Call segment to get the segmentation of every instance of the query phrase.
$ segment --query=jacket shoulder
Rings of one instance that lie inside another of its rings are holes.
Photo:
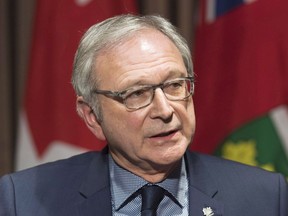
[[[80,203],[84,200],[79,191],[83,182],[92,168],[92,170],[102,165],[94,165],[104,158],[101,152],[88,152],[65,159],[48,163],[3,176],[0,180],[0,215],[14,215],[16,211],[24,213],[20,215],[47,215],[44,209],[49,209],[50,213],[49,215],[72,215],[76,210],[76,203]],[[102,173],[97,173],[98,178]]]
[[[251,178],[254,178],[259,180],[259,178],[266,177],[264,178],[268,181],[276,177],[277,179],[280,174],[273,172],[268,171],[261,168],[252,166],[226,159],[211,155],[204,154],[192,152],[188,152],[188,157],[192,164],[200,164],[208,168],[211,175],[215,175],[215,177],[223,175],[222,177],[229,178],[233,178],[233,177],[237,178],[240,176],[247,176],[245,177],[251,176]]]
[[[239,215],[235,212],[242,212],[241,215],[251,215],[252,212],[266,212],[266,215],[275,215],[275,210],[279,211],[281,216],[286,216],[288,212],[288,190],[287,183],[283,175],[265,170],[261,168],[251,166],[209,155],[188,152],[187,155],[188,166],[191,173],[191,178],[192,184],[197,185],[205,184],[209,188],[207,185],[212,185],[213,181],[213,187],[217,188],[217,193],[214,198],[226,204],[225,205],[226,211],[231,213],[231,215]],[[201,179],[197,177],[201,175]],[[253,214],[257,216],[261,214]]]
[[[83,166],[84,167],[92,161],[94,157],[96,157],[101,153],[97,152],[88,152],[77,155],[68,158],[55,161],[46,163],[29,168],[9,174],[13,179],[16,178],[24,177],[25,176],[29,176],[34,173],[39,173],[37,174],[49,172],[49,174],[57,174],[57,172],[63,171],[66,169],[76,169],[77,171],[77,167],[79,168]]]

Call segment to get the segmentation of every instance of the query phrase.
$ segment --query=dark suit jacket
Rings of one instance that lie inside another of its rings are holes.
[[[33,168],[27,170],[4,176],[0,182],[0,216],[80,216],[97,215],[101,216],[112,215],[111,199],[109,181],[109,176],[107,150],[100,152],[90,152],[67,159],[50,163]],[[203,216],[202,208],[209,207],[213,208],[214,216],[288,216],[287,210],[288,202],[287,198],[288,194],[286,181],[281,175],[272,173],[266,171],[210,156],[186,152],[185,158],[188,165],[189,187],[189,215],[194,216]]]

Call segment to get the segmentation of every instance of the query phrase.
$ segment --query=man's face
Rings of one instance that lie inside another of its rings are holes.
[[[110,152],[117,163],[129,170],[135,173],[149,171],[161,170],[174,164],[182,157],[190,142],[195,130],[195,121],[192,97],[182,101],[171,101],[167,100],[162,90],[156,89],[154,98],[151,104],[143,108],[133,111],[128,111],[124,104],[102,95],[98,95],[102,110],[103,118],[100,126],[109,145]],[[102,90],[121,91],[139,85],[148,85],[158,84],[176,78],[189,76],[188,75],[180,53],[172,42],[165,36],[158,32],[151,30],[145,30],[129,39],[117,47],[102,53],[97,59],[95,67],[97,68],[97,75],[100,80],[98,88]]]

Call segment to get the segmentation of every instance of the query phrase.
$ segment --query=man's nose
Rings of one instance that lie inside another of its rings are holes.
[[[173,106],[172,108],[169,102],[169,101],[165,95],[165,94],[161,88],[157,88],[156,90],[155,88],[154,97],[152,102],[152,106],[151,115],[150,113],[151,118],[160,118],[164,120],[167,119],[169,119],[173,113]]]

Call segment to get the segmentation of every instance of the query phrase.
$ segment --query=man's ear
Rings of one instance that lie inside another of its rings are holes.
[[[100,123],[95,114],[93,110],[84,100],[82,96],[77,96],[76,105],[77,103],[77,111],[79,115],[84,121],[86,125],[98,139],[103,141],[107,139],[106,138],[104,134]]]

